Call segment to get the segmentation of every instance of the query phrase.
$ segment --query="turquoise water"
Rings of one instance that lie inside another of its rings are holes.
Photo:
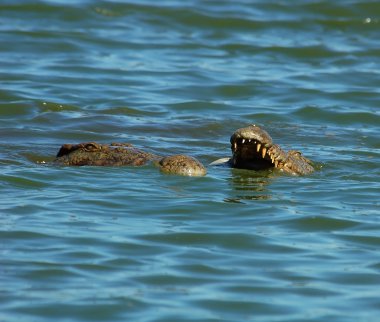
[[[3,1],[0,5],[0,193],[0,321],[356,321],[377,321],[380,313],[380,169],[379,95],[380,73],[380,5],[378,1],[247,1],[160,1]],[[198,158],[205,164],[230,155],[229,138],[233,131],[251,123],[261,124],[285,149],[299,149],[322,168],[310,176],[298,177],[209,166],[207,177],[197,178],[163,175],[152,165],[137,168],[57,167],[50,165],[61,144],[89,141],[108,142],[129,142],[139,147],[161,154],[185,153]]]

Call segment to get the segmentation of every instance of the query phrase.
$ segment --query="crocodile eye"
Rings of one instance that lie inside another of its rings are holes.
[[[99,150],[100,148],[100,146],[98,144],[94,143],[89,143],[87,144],[86,144],[84,148],[85,150],[85,151],[89,152]]]

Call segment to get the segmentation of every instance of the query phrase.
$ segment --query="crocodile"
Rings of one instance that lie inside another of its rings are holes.
[[[233,168],[256,170],[262,170],[274,168],[287,173],[295,175],[306,175],[312,173],[315,169],[312,161],[303,156],[301,152],[293,150],[285,151],[278,145],[273,143],[271,136],[265,130],[254,124],[237,130],[232,135],[230,139],[232,155],[232,158],[225,158],[214,161],[210,165],[219,165],[223,164]]]
[[[128,143],[121,143],[101,144],[94,142],[71,144],[63,144],[56,156],[54,163],[65,166],[81,166],[85,165],[92,166],[141,166],[151,162],[158,166],[161,171],[165,173],[192,176],[203,176],[207,173],[206,169],[201,162],[192,157],[184,155],[172,155],[164,157],[141,150]],[[230,140],[232,153],[232,157],[220,159],[213,162],[209,165],[225,165],[234,168],[254,170],[263,170],[272,168],[276,168],[284,172],[296,175],[304,175],[312,173],[314,169],[313,163],[298,151],[292,150],[286,152],[278,145],[273,143],[271,136],[264,130],[255,124],[250,126],[238,129],[232,135]]]
[[[158,155],[141,150],[128,143],[121,143],[101,144],[94,142],[86,142],[88,143],[70,144],[66,144],[62,145],[56,156],[54,163],[58,165],[69,166],[141,166],[151,162],[158,166],[163,173],[191,176],[204,176],[207,172],[205,167],[196,159],[192,157],[184,155],[173,155],[162,157]]]

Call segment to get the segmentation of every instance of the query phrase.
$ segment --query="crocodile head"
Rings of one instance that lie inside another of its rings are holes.
[[[292,150],[287,152],[281,149],[279,145],[273,143],[272,139],[266,131],[255,125],[250,125],[250,126],[236,130],[231,137],[230,141],[231,143],[232,156],[230,162],[234,168],[238,168],[258,170],[262,170],[274,167],[291,174],[308,174],[314,171],[313,163],[302,155],[299,151]]]
[[[268,169],[275,166],[275,164],[268,153],[268,151],[273,145],[272,139],[266,131],[255,125],[250,125],[250,126],[236,130],[231,137],[230,141],[231,143],[232,157],[231,161],[234,168],[238,168],[258,170]]]

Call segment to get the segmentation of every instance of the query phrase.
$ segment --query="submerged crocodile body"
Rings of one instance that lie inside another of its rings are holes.
[[[152,162],[159,167],[161,171],[173,174],[193,176],[202,176],[206,174],[206,169],[198,160],[192,157],[184,155],[175,155],[163,157],[137,149],[130,144],[126,143],[99,144],[95,142],[72,144],[64,144],[59,151],[55,160],[56,164],[68,166],[81,166],[85,165],[94,166],[140,166]],[[314,168],[310,160],[302,156],[300,152],[292,150],[286,152],[277,145],[273,143],[272,139],[266,131],[255,125],[250,126],[236,130],[231,137],[230,141],[231,143],[232,157],[215,161],[210,165],[218,165],[222,164],[235,168],[255,170],[263,170],[271,168],[275,168],[288,173],[296,175],[304,175],[313,172]]]
[[[141,166],[146,164],[152,162],[159,167],[161,171],[168,173],[181,175],[194,176],[202,176],[206,174],[206,169],[198,160],[192,157],[184,155],[174,155],[163,157],[138,149],[127,143],[123,143],[101,144],[93,142],[87,143],[73,144],[64,144],[59,151],[54,162],[59,165],[68,166]]]

